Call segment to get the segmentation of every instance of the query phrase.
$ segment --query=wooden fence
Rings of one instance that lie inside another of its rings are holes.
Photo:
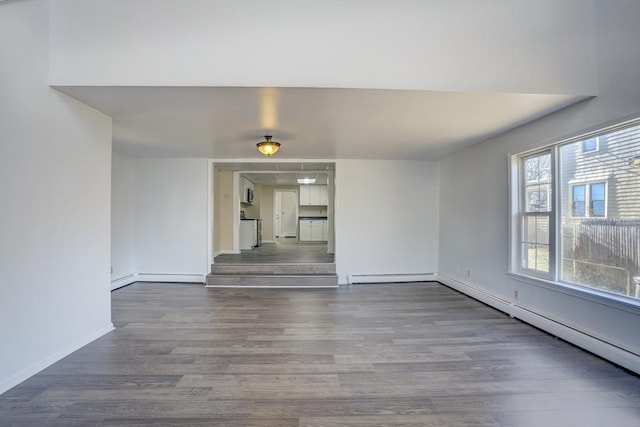
[[[640,276],[640,219],[583,219],[572,221],[565,221],[563,229],[563,241],[564,247],[563,256],[565,260],[579,262],[568,274],[573,275],[576,281],[581,282],[605,289],[632,295],[636,293],[632,281],[633,277]]]

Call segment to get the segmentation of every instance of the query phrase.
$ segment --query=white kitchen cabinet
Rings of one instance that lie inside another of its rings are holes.
[[[311,237],[312,233],[311,234],[312,221],[310,220],[300,220],[299,223],[299,240],[302,241],[311,241]]]
[[[302,206],[306,206],[310,205],[310,185],[300,185],[299,190],[299,204]]]
[[[241,191],[240,199],[242,203],[249,203],[248,196],[248,191],[249,189],[253,191],[255,191],[255,184],[247,178],[246,177],[242,177],[241,186],[240,185]]]
[[[328,205],[328,191],[326,185],[301,185],[300,188],[299,194],[300,206],[324,206]]]
[[[299,221],[300,235],[300,241],[327,241],[327,220],[317,220],[305,219]]]
[[[240,250],[249,250],[256,246],[257,242],[257,220],[240,220]]]
[[[326,220],[322,221],[322,241],[328,241],[328,222],[329,221]]]
[[[314,220],[312,221],[311,230],[311,241],[323,241],[322,236],[323,238],[323,227],[322,223],[326,221],[323,221]]]
[[[329,205],[328,204],[328,187],[325,185],[319,186],[320,188],[320,205],[325,206]]]

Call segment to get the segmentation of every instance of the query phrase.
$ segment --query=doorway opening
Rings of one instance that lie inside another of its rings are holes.
[[[275,163],[267,162],[245,163],[218,161],[212,163],[212,195],[211,264],[228,263],[265,264],[284,263],[334,263],[334,179],[335,163],[317,162],[289,162]],[[259,239],[245,238],[246,234],[257,229],[260,235]],[[299,178],[314,178],[314,184],[299,184]],[[260,226],[251,227],[253,220]]]
[[[294,241],[293,239],[297,240],[298,234],[298,190],[284,189],[276,189],[274,191],[273,233],[273,236],[276,244],[281,243],[289,243]]]

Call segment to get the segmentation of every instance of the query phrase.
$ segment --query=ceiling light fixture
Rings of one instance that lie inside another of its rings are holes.
[[[316,181],[316,179],[314,178],[297,178],[298,185],[299,184],[314,184]]]
[[[265,136],[265,141],[258,143],[257,146],[258,150],[267,157],[271,157],[273,154],[277,153],[279,149],[281,144],[275,141],[271,141],[272,136]]]
[[[633,157],[630,162],[631,166],[636,167],[640,167],[640,155]]]

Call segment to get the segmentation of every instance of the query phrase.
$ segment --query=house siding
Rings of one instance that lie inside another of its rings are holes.
[[[591,152],[582,152],[582,141],[564,146],[561,151],[562,185],[562,207],[563,217],[570,216],[572,205],[571,186],[579,184],[589,184],[599,182],[605,182],[607,186],[606,199],[606,218],[613,219],[619,219],[640,218],[640,168],[632,166],[629,162],[636,156],[640,155],[640,124],[613,132],[599,137],[599,145],[598,150]]]

